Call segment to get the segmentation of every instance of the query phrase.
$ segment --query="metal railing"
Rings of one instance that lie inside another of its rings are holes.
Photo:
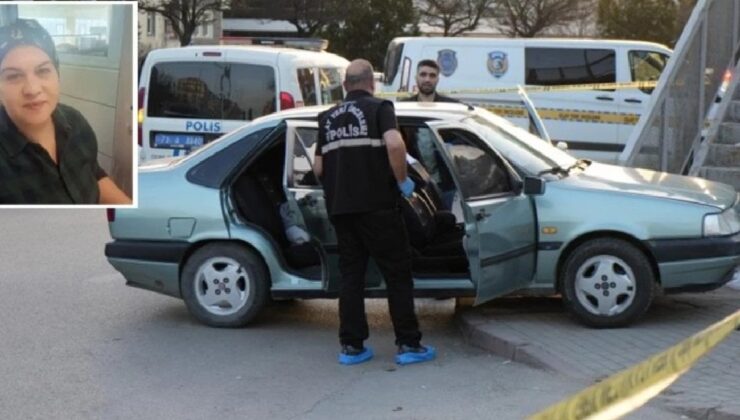
[[[725,71],[735,67],[734,54],[740,43],[740,0],[700,0],[695,7],[684,29],[666,68],[663,72],[643,114],[631,134],[619,159],[620,164],[677,173],[683,172],[695,147],[700,141],[707,113],[723,80]]]

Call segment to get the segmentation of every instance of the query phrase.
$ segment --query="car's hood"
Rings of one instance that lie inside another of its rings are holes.
[[[700,178],[677,175],[649,170],[623,167],[598,163],[594,162],[581,172],[573,172],[561,182],[581,188],[591,188],[611,190],[618,192],[653,196],[714,206],[721,209],[725,209],[732,206],[737,198],[737,193],[732,186]]]

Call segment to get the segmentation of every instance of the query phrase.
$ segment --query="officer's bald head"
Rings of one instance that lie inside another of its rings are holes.
[[[356,59],[351,62],[347,68],[345,77],[344,86],[347,92],[354,90],[365,90],[371,93],[374,93],[374,85],[373,68],[370,62],[363,59]]]

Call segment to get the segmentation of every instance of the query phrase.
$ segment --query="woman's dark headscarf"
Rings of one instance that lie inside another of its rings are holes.
[[[39,48],[45,52],[51,59],[54,66],[58,69],[58,58],[54,42],[49,34],[36,20],[26,19],[17,19],[16,21],[6,26],[0,27],[0,62],[1,64],[5,57],[13,48],[20,46],[34,46]]]

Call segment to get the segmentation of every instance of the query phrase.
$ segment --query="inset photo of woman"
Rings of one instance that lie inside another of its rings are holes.
[[[93,3],[37,2],[0,5],[0,205],[45,206],[93,205],[130,206],[134,204],[136,163],[134,158],[133,113],[134,79],[133,74],[133,25],[134,5],[130,3],[109,4]]]

